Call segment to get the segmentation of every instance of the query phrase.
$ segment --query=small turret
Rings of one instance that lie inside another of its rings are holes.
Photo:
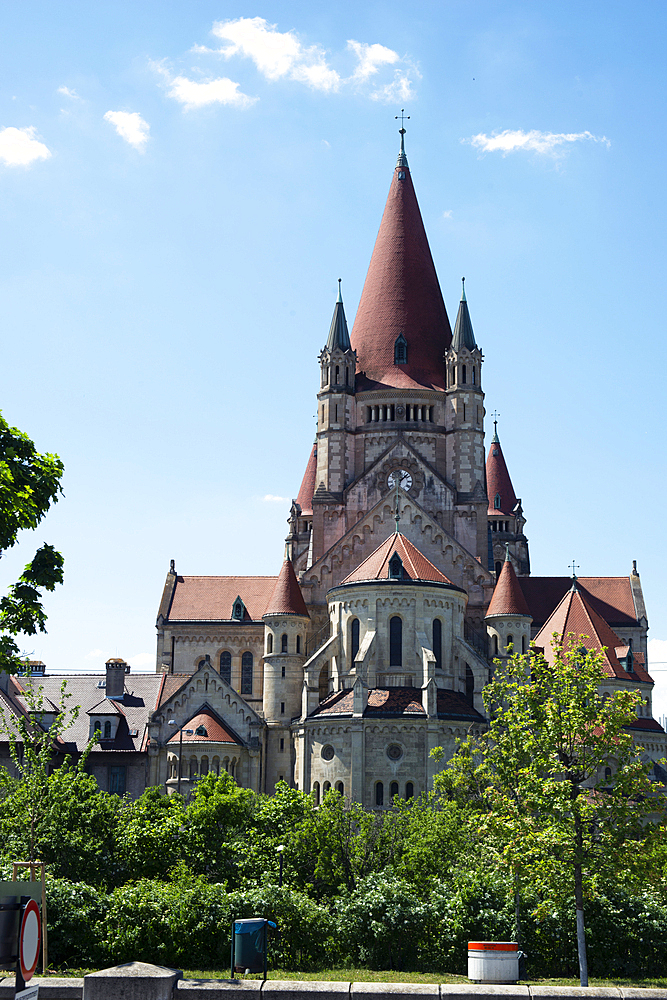
[[[509,543],[506,543],[506,555],[485,619],[490,641],[492,657],[504,659],[513,653],[524,653],[529,651],[532,616],[513,567],[509,553]]]
[[[324,484],[324,489],[331,493],[340,494],[346,485],[349,474],[347,450],[345,445],[346,435],[354,428],[353,410],[356,379],[356,353],[352,349],[345,315],[341,289],[341,279],[339,279],[339,288],[327,342],[319,357],[321,369],[321,386],[318,395],[317,446],[317,485]]]
[[[306,657],[306,638],[310,617],[290,559],[286,556],[264,615],[265,637],[263,699],[263,713],[268,730],[266,790],[271,792],[277,781],[292,774],[291,747],[291,721],[300,715],[303,683],[303,667]]]
[[[498,580],[508,542],[511,558],[519,576],[529,576],[530,568],[528,542],[524,533],[525,519],[520,499],[516,496],[503,454],[497,431],[497,419],[494,419],[494,433],[486,462],[486,476],[488,497],[489,559],[489,570],[494,571]]]

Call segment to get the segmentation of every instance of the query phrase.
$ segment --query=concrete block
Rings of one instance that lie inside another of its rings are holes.
[[[46,1000],[82,1000],[83,984],[83,979],[79,978],[53,977],[35,977],[30,980],[30,986],[39,984],[39,995]],[[14,994],[14,975],[0,980],[0,1000],[13,1000]]]
[[[494,984],[440,984],[441,1000],[485,1000],[485,998],[492,998],[492,1000],[530,1000],[529,987],[516,985]]]
[[[667,989],[627,987],[619,987],[618,990],[623,1000],[667,1000]]]
[[[262,998],[269,1000],[345,1000],[349,997],[351,985],[349,982],[304,980],[292,981],[266,980],[262,990]]]
[[[619,989],[615,987],[591,987],[569,986],[543,986],[529,986],[531,997],[535,1000],[577,1000],[577,998],[606,998],[606,1000],[620,1000],[621,996]],[[638,995],[643,996],[645,991],[640,990]]]
[[[173,1000],[260,1000],[260,992],[263,984],[262,980],[245,980],[236,978],[232,980],[226,979],[198,980],[182,980],[177,983],[173,996]]]
[[[361,983],[352,983],[350,992],[351,1000],[375,1000],[379,996],[403,995],[408,996],[433,998],[433,1000],[440,1000],[440,987],[436,984],[406,983],[398,983],[394,982],[378,983],[363,982]]]
[[[175,984],[183,976],[181,971],[139,962],[131,962],[89,974],[84,977],[83,992],[83,1000],[172,1000],[172,995]]]

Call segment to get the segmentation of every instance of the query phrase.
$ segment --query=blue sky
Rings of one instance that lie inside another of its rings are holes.
[[[625,575],[637,558],[646,596],[655,660],[667,661],[666,542],[660,513],[663,495],[665,201],[665,49],[667,10],[663,4],[600,2],[274,3],[26,3],[0,6],[0,177],[2,352],[0,404],[5,417],[66,462],[65,495],[36,534],[1,559],[0,585],[11,582],[38,542],[50,541],[66,554],[66,585],[47,599],[49,634],[25,645],[52,670],[100,668],[107,655],[122,655],[140,670],[153,666],[155,614],[170,557],[182,573],[276,573],[281,562],[289,501],[297,492],[313,438],[318,366],[341,276],[348,319],[352,323],[391,178],[398,142],[394,115],[406,107],[410,165],[450,317],[454,319],[463,274],[477,340],[485,351],[486,412],[500,411],[499,432],[516,491],[523,498],[534,574],[564,574],[574,558],[582,575]]]

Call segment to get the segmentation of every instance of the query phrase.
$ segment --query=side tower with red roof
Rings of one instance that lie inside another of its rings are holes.
[[[528,576],[530,572],[528,541],[524,533],[525,520],[520,499],[516,496],[505,460],[497,431],[497,420],[494,420],[494,432],[486,462],[486,479],[488,495],[489,569],[494,571],[497,579],[499,579],[507,547],[517,576]]]

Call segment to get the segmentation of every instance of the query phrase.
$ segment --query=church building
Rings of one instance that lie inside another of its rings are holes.
[[[647,621],[638,571],[620,577],[532,577],[522,501],[516,495],[496,429],[486,451],[483,364],[463,286],[452,332],[416,196],[401,131],[401,147],[355,320],[350,333],[340,289],[328,335],[319,355],[320,387],[317,396],[317,434],[291,508],[284,561],[276,545],[276,577],[184,576],[171,563],[158,613],[157,673],[164,676],[157,707],[148,720],[149,784],[187,792],[203,773],[227,769],[241,785],[270,793],[281,779],[320,798],[331,788],[367,807],[387,807],[395,795],[409,798],[431,788],[435,765],[429,752],[438,745],[453,754],[457,738],[485,723],[482,691],[493,671],[493,659],[527,649],[532,638],[548,651],[552,632],[586,634],[595,648],[604,649],[609,688],[628,687],[642,691],[642,707],[632,731],[655,762],[666,752],[665,734],[651,714],[652,679],[647,671]],[[314,349],[326,338],[314,336]]]

